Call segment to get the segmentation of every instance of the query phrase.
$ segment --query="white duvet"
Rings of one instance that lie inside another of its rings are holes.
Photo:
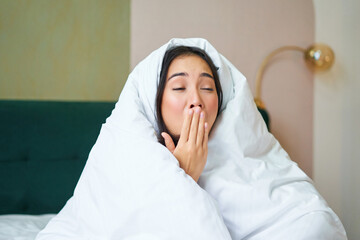
[[[0,215],[0,240],[34,240],[39,231],[43,229],[52,217],[54,217],[54,214],[34,215],[11,214],[7,215]]]
[[[137,65],[130,75],[111,116],[107,119],[93,148],[73,195],[58,215],[52,219],[45,229],[37,236],[37,240],[52,239],[137,239],[208,239],[346,239],[346,234],[342,225],[338,218],[315,189],[311,181],[289,157],[276,140],[268,131],[255,105],[245,77],[204,39],[172,39]],[[155,97],[163,55],[167,49],[176,45],[196,46],[205,50],[219,69],[219,75],[224,94],[224,99],[221,113],[215,124],[210,137],[207,163],[198,184],[180,168],[177,160],[166,148],[157,142],[155,118]]]

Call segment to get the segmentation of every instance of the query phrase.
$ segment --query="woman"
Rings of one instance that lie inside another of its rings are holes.
[[[113,112],[104,125],[94,146],[72,197],[60,212],[36,238],[39,239],[270,239],[346,239],[346,234],[340,221],[317,192],[309,179],[288,156],[277,141],[268,131],[255,105],[249,88],[243,75],[205,39],[173,39],[139,63],[130,75]],[[166,147],[158,142],[161,135]]]
[[[157,124],[162,137],[159,137],[159,141],[164,144],[174,155],[179,161],[180,167],[197,182],[205,165],[207,157],[207,151],[208,135],[220,110],[222,99],[222,91],[216,68],[211,59],[204,51],[198,48],[192,47],[179,46],[169,50],[165,54],[162,65],[156,99],[156,108]]]

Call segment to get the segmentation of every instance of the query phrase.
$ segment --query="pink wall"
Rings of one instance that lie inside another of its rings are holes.
[[[156,0],[149,1],[143,0],[132,0],[131,7],[131,64],[132,68],[152,51],[156,49],[173,37],[202,37],[207,39],[247,77],[250,87],[254,90],[256,72],[264,57],[273,50],[284,45],[297,45],[305,48],[314,42],[314,13],[312,0],[295,1],[275,0],[271,1],[263,0],[249,1],[230,0],[226,1],[206,0],[193,1],[189,0],[178,1]],[[300,53],[290,52],[276,56],[268,67],[263,79],[263,98],[270,114],[272,132],[290,156],[308,175],[312,177],[313,139],[313,74],[307,70]]]

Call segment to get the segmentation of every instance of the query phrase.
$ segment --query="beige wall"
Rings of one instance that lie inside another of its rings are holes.
[[[196,1],[188,0],[179,1],[171,0],[132,0],[131,5],[131,68],[135,65],[152,51],[156,49],[173,37],[202,37],[207,39],[246,76],[252,89],[254,89],[254,82],[257,69],[267,54],[278,47],[291,44],[306,47],[314,42],[314,16],[312,0],[296,1],[274,0],[243,1],[235,0],[222,1],[216,0],[200,0]],[[313,102],[313,74],[306,68],[300,53],[291,52],[282,54],[273,59],[264,76],[263,97],[270,113],[272,121],[271,125],[273,133],[290,155],[308,175],[312,176]]]
[[[360,83],[359,79],[360,73],[360,49],[359,45],[360,39],[359,15],[360,7],[360,2],[356,0],[343,1],[339,0],[314,0],[316,23],[316,41],[327,42],[334,50],[337,59],[332,69],[324,74],[317,74],[315,79],[314,96],[314,181],[318,189],[342,220],[348,235],[348,239],[360,239],[360,142],[360,129],[359,125],[360,113]]]
[[[130,0],[119,1],[113,0],[79,0],[75,1],[65,0],[60,1],[34,0],[23,1],[15,0],[0,0],[0,99],[32,99],[73,100],[113,100],[117,99],[129,72],[129,28]]]

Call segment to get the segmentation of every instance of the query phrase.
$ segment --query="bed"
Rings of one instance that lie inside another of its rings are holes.
[[[0,240],[26,240],[35,239],[37,233],[43,229],[51,219],[56,220],[55,215],[61,210],[73,192],[92,147],[98,137],[102,124],[114,108],[115,102],[63,102],[41,101],[9,101],[1,100],[0,108]],[[257,186],[250,189],[248,181],[240,189],[229,185],[224,199],[234,199],[242,194],[243,189],[256,190],[256,194],[265,194],[256,205],[263,215],[268,214],[260,228],[253,231],[247,226],[246,232],[250,232],[245,238],[264,239],[264,236],[270,236],[274,239],[285,239],[289,233],[296,232],[297,239],[306,239],[300,236],[324,236],[323,239],[331,239],[326,236],[336,236],[332,239],[347,239],[340,221],[317,193],[305,175],[292,162],[285,162],[284,167],[267,163],[267,171],[279,176],[273,182],[271,199],[267,195],[268,184],[258,180],[259,173],[250,175],[246,174],[241,175],[245,180],[250,178],[250,183]],[[170,162],[168,158],[158,158],[158,162],[170,167],[160,175],[155,174],[147,168],[157,164],[150,164],[146,157],[137,158],[137,155],[149,156],[163,149],[156,145],[157,149],[150,145],[142,152],[136,152],[135,158],[144,163],[139,165],[130,162],[137,174],[127,172],[130,168],[123,168],[124,164],[110,165],[113,161],[103,161],[95,167],[108,170],[104,174],[110,177],[115,177],[120,173],[116,170],[122,170],[125,176],[132,176],[132,183],[144,187],[144,182],[136,176],[154,175],[163,177],[168,181],[161,181],[155,190],[166,194],[162,201],[176,203],[180,198],[183,208],[170,204],[168,208],[151,196],[164,196],[160,194],[148,194],[148,188],[129,188],[138,189],[136,193],[144,194],[154,202],[155,210],[163,210],[151,212],[153,208],[148,208],[146,214],[139,210],[143,205],[135,204],[124,194],[120,196],[124,200],[121,205],[115,204],[117,208],[113,211],[101,212],[110,216],[103,224],[108,226],[111,221],[111,215],[133,204],[133,209],[141,221],[133,222],[128,220],[125,229],[143,229],[144,222],[151,231],[154,222],[161,228],[168,223],[167,227],[174,227],[168,233],[175,233],[178,225],[157,216],[161,213],[167,217],[169,208],[181,216],[185,216],[184,211],[190,216],[196,216],[193,233],[201,237],[203,233],[213,233],[211,226],[223,227],[219,233],[229,233],[223,222],[219,223],[222,218],[217,211],[217,207],[207,193],[199,189],[197,184],[182,177],[177,165]],[[187,181],[185,187],[195,193],[190,199],[178,189],[172,187],[177,179],[182,182]],[[289,190],[294,181],[299,190],[290,195],[278,188],[288,183],[290,187],[285,189]],[[248,158],[238,166],[245,169],[242,173],[247,173],[252,164],[259,162]],[[222,166],[227,167],[231,174],[238,172],[240,168],[228,162],[222,162]],[[244,208],[242,213],[248,217],[243,217],[244,223],[248,219],[255,219],[258,215],[248,211]],[[118,119],[123,119],[123,115],[115,111],[115,118],[106,121],[112,124],[119,124]],[[126,141],[139,144],[145,141],[125,134]],[[235,201],[229,202],[222,211],[232,216],[239,216],[228,210]],[[209,192],[217,192],[217,186],[224,190],[223,186],[214,184],[206,186]],[[244,228],[237,228],[234,224],[232,235],[240,236]],[[240,206],[246,206],[248,198],[236,198],[241,202]],[[157,220],[162,220],[159,225],[156,221],[148,221],[148,216],[156,216]],[[218,161],[212,161],[208,168],[207,175]],[[100,179],[88,177],[91,186]],[[92,167],[85,168],[84,173],[91,173]],[[179,218],[183,222],[190,222],[191,218]],[[203,201],[201,208],[192,202]],[[128,181],[118,181],[122,186],[128,185]],[[207,231],[199,231],[197,226],[202,226]],[[158,178],[144,177],[156,182]],[[249,206],[255,206],[255,201],[251,200]],[[131,151],[122,146],[121,151]],[[153,182],[147,181],[148,186],[153,186]],[[97,225],[89,230],[97,231]],[[230,239],[230,235],[226,238],[211,238],[214,239]],[[101,193],[102,188],[97,188],[96,192]],[[280,214],[273,215],[272,209]],[[160,152],[169,155],[168,150]],[[271,219],[271,227],[266,226]],[[311,237],[308,239],[321,239],[317,237]],[[116,149],[122,145],[116,143]],[[125,147],[128,142],[121,142]],[[219,133],[227,134],[228,130]],[[105,200],[112,199],[100,196]],[[123,101],[127,104],[135,102]],[[244,238],[231,236],[235,239]],[[71,218],[72,223],[77,219]],[[86,203],[90,199],[86,196]],[[171,194],[163,189],[170,190]],[[210,212],[215,214],[209,217]],[[93,214],[87,210],[88,215]],[[267,205],[262,204],[267,200]],[[137,198],[141,201],[145,198]],[[277,204],[281,200],[283,204]],[[273,166],[273,170],[268,168]]]
[[[36,235],[56,213],[60,211],[72,194],[86,161],[91,148],[94,144],[99,133],[102,124],[114,108],[115,102],[32,101],[14,100],[0,100],[0,107],[0,220],[0,239],[34,239]]]

